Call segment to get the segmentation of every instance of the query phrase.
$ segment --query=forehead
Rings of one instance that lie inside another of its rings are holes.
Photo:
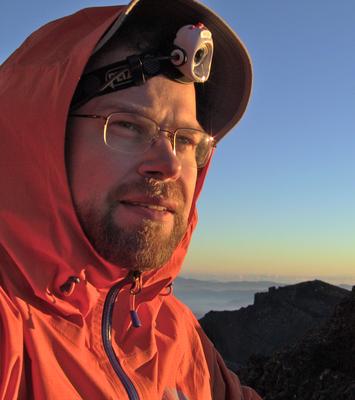
[[[144,85],[132,87],[95,98],[91,102],[90,112],[106,115],[110,113],[119,111],[132,112],[136,112],[155,120],[156,122],[178,127],[188,127],[201,128],[197,121],[196,112],[195,90],[193,84],[182,84],[171,80],[163,76],[156,76],[145,83]]]

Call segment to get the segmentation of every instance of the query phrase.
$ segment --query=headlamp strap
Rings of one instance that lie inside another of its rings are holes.
[[[77,108],[94,97],[99,96],[119,90],[125,89],[129,87],[143,85],[149,79],[161,73],[166,60],[170,60],[171,56],[155,56],[148,53],[143,55],[134,55],[128,56],[125,60],[117,62],[90,72],[82,76],[78,85],[78,89],[73,98],[73,108]]]
[[[181,82],[191,82],[202,83],[206,82],[209,76],[213,52],[213,46],[212,33],[201,23],[194,25],[187,25],[183,26],[178,30],[174,41],[168,55],[161,56],[156,54],[156,51],[151,51],[151,53],[137,54],[132,55],[123,60],[98,69],[83,75],[78,85],[72,101],[72,109],[76,109],[94,97],[99,96],[119,90],[125,89],[132,86],[138,86],[143,84],[150,78],[160,74],[163,74],[174,80]]]

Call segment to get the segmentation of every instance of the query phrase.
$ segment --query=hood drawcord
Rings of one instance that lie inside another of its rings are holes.
[[[80,283],[81,281],[79,277],[75,276],[70,276],[66,282],[62,285],[60,287],[60,291],[66,296],[70,296],[73,292],[75,288],[75,285]]]
[[[135,308],[135,297],[142,289],[142,283],[141,272],[139,271],[133,271],[132,276],[132,285],[130,289],[130,314],[132,322],[133,327],[137,328],[142,326],[140,325],[142,325],[137,312]]]

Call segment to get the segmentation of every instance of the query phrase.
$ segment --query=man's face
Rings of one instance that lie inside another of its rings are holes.
[[[115,151],[106,146],[103,140],[103,120],[74,117],[70,117],[68,124],[68,150],[67,165],[70,185],[74,204],[83,229],[93,245],[100,254],[109,261],[129,269],[144,270],[158,268],[168,261],[172,253],[184,235],[195,189],[197,169],[180,162],[173,152],[171,144],[166,137],[162,135],[144,154],[129,154]],[[171,81],[159,75],[141,86],[119,91],[93,99],[75,112],[79,114],[93,114],[106,116],[113,112],[134,112],[155,120],[162,129],[174,130],[180,127],[200,128],[196,118],[195,92],[193,85],[186,85]]]

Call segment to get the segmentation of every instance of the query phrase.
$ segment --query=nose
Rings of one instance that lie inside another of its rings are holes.
[[[139,166],[138,172],[145,177],[153,177],[160,180],[169,180],[176,181],[180,176],[182,167],[181,162],[175,153],[174,146],[174,135],[168,132],[161,131],[161,134],[157,140],[153,142],[151,146],[142,156],[142,160]]]

